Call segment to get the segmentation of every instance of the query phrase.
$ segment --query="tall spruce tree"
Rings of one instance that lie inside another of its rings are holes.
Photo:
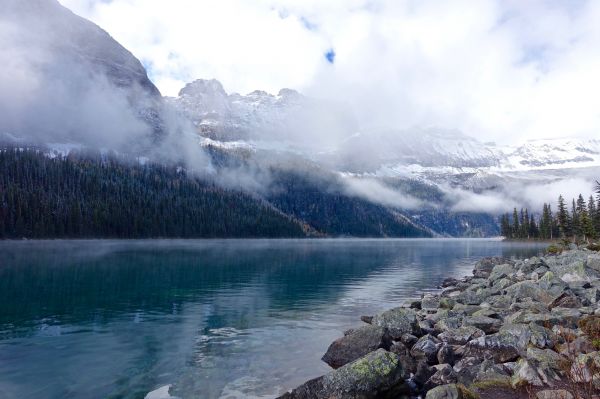
[[[571,231],[570,226],[571,225],[570,220],[565,201],[561,194],[558,199],[557,222],[559,229],[560,237],[565,238],[571,235]]]
[[[519,217],[516,206],[513,211],[513,212],[512,237],[515,238],[519,238],[520,226],[519,221]]]

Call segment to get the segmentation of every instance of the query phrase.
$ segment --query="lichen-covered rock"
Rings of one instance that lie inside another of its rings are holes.
[[[516,360],[519,356],[521,346],[518,338],[510,334],[497,333],[470,340],[465,346],[464,357],[477,357],[483,359],[492,359],[498,363],[502,363]]]
[[[453,345],[463,345],[472,340],[473,339],[481,337],[486,334],[480,329],[476,327],[472,326],[464,326],[454,329],[449,329],[443,332],[438,335],[438,339],[446,343]]]
[[[488,278],[491,281],[495,281],[504,278],[509,277],[515,273],[516,271],[511,264],[501,264],[499,265],[494,266]]]
[[[322,377],[312,380],[281,397],[287,399],[359,399],[382,398],[393,398],[408,393],[408,387],[404,380],[407,377],[396,355],[383,349],[378,350],[327,374]]]
[[[488,278],[492,271],[494,266],[502,264],[512,264],[513,262],[507,259],[499,257],[488,257],[480,260],[476,263],[473,271],[473,275],[478,278]]]
[[[499,331],[502,325],[502,321],[494,318],[483,316],[472,316],[466,317],[463,321],[463,326],[470,326],[475,327],[483,331],[487,334],[491,334],[495,333]]]
[[[555,386],[559,384],[565,376],[564,371],[567,367],[566,359],[557,353],[549,349],[542,350],[535,348],[528,348],[525,356],[518,361],[513,374],[512,382],[513,386],[533,385],[536,386]]]
[[[586,354],[581,354],[576,358],[571,367],[571,374],[574,378],[575,382],[588,382],[592,380],[596,381],[600,381],[600,352],[594,352]]]
[[[453,368],[457,376],[458,382],[467,386],[470,386],[474,381],[479,371],[482,360],[481,358],[469,357],[464,357],[455,364]]]
[[[556,390],[542,390],[536,393],[536,399],[574,399],[574,397],[571,393],[564,389],[560,389]]]
[[[426,399],[474,399],[478,397],[463,386],[455,384],[449,384],[445,385],[439,386],[427,392]]]
[[[497,364],[490,360],[485,360],[480,364],[475,376],[473,383],[477,385],[500,385],[505,386],[510,384],[511,378],[511,371],[504,364]]]
[[[380,348],[389,349],[392,343],[392,339],[385,328],[371,325],[367,325],[353,330],[348,334],[343,337],[338,339],[331,344],[322,359],[326,363],[333,368],[338,368]]]
[[[437,366],[434,366],[435,372],[426,382],[423,387],[425,391],[430,390],[438,386],[443,385],[459,382],[456,374],[452,367],[448,364],[441,364]]]
[[[437,310],[440,306],[440,298],[436,295],[429,294],[425,294],[421,301],[421,309],[428,311],[433,311]]]
[[[421,359],[425,360],[428,364],[432,365],[437,363],[437,354],[439,350],[442,345],[441,341],[435,337],[428,334],[420,338],[413,346],[410,351],[411,356],[417,359]]]
[[[547,305],[553,301],[556,297],[551,296],[547,291],[541,288],[535,283],[529,280],[525,280],[514,284],[506,288],[506,295],[510,296],[513,300],[517,300],[526,298],[530,298],[536,301],[542,302]]]
[[[403,334],[407,334],[420,335],[421,333],[415,310],[398,307],[375,315],[372,321],[372,325],[382,327],[387,329],[391,337],[396,340],[401,338]]]
[[[437,355],[437,362],[440,364],[448,364],[453,367],[455,360],[455,354],[453,348],[449,345],[443,344],[440,348]]]
[[[390,352],[395,353],[399,358],[400,362],[407,373],[415,373],[417,366],[417,362],[410,354],[409,350],[406,345],[399,341],[394,342],[390,348]]]

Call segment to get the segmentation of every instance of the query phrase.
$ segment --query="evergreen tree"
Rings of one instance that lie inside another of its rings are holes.
[[[517,208],[514,208],[513,212],[512,235],[513,238],[519,238],[520,228],[519,220],[519,216],[517,210]]]
[[[571,219],[571,225],[570,229],[573,236],[575,240],[583,234],[580,221],[579,214],[577,210],[577,207],[575,199],[572,200]]]
[[[571,235],[571,231],[570,227],[571,225],[567,208],[565,201],[562,195],[560,195],[558,200],[557,223],[559,230],[560,236],[564,238]]]
[[[508,239],[509,239],[513,238],[512,233],[512,231],[510,223],[510,218],[508,213],[507,213],[501,216],[501,235]]]
[[[533,215],[531,215],[529,223],[529,229],[528,238],[539,238],[540,234],[540,233],[539,229],[535,221],[535,219]]]

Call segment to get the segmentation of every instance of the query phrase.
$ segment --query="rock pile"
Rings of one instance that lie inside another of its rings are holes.
[[[287,399],[322,398],[412,398],[426,395],[426,399],[492,397],[497,390],[518,390],[526,387],[540,399],[569,398],[581,395],[574,389],[600,389],[600,253],[579,249],[555,256],[537,257],[524,260],[485,258],[476,264],[471,278],[445,280],[437,294],[428,294],[403,306],[361,318],[367,325],[347,331],[345,335],[332,343],[323,358],[334,370],[283,395]]]

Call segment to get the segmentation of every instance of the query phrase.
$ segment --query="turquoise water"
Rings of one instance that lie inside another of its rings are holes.
[[[329,343],[349,327],[360,325],[359,316],[395,306],[435,286],[446,277],[470,274],[474,260],[486,255],[529,256],[539,253],[544,244],[506,243],[495,240],[345,240],[84,241],[0,242],[0,398],[159,398],[166,397],[167,385],[172,385],[172,394],[182,398],[219,398],[272,397],[328,370],[320,360]]]

